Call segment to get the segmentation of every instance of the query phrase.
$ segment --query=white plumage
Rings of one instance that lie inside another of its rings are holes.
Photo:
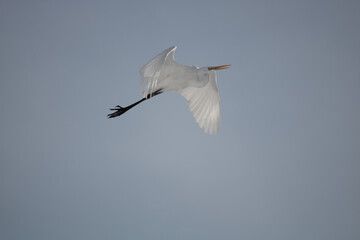
[[[220,120],[220,106],[216,75],[215,70],[227,69],[231,65],[225,65],[214,67],[204,67],[200,68],[193,66],[189,66],[183,65],[175,61],[174,57],[174,53],[177,47],[175,46],[165,50],[151,60],[140,69],[144,98],[141,100],[125,108],[118,107],[112,110],[118,111],[109,115],[109,117],[115,117],[122,114],[132,107],[145,100],[160,93],[168,91],[176,91],[186,98],[190,109],[195,119],[199,125],[207,133],[213,134],[218,132]]]
[[[220,102],[217,85],[216,74],[213,70],[209,74],[210,77],[208,83],[203,87],[188,87],[183,89],[178,92],[187,99],[188,105],[195,119],[201,128],[203,128],[205,132],[210,134],[214,133],[216,134],[219,128],[220,120]]]

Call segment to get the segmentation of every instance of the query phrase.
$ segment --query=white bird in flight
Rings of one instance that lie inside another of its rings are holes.
[[[161,93],[169,91],[176,91],[186,98],[189,107],[195,119],[199,125],[207,133],[216,134],[219,128],[220,118],[220,101],[218,92],[216,75],[215,70],[227,69],[232,65],[226,65],[211,67],[204,67],[200,68],[193,66],[189,66],[183,65],[175,61],[174,57],[174,53],[177,47],[173,46],[165,50],[151,60],[140,69],[140,73],[144,90],[144,94],[142,99],[126,107],[117,106],[109,110],[116,111],[107,115],[110,119],[121,115],[133,107],[144,101]]]

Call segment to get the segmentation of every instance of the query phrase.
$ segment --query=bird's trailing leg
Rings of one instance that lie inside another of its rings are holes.
[[[130,109],[144,101],[161,93],[162,93],[162,89],[160,89],[151,94],[148,94],[146,98],[145,97],[134,103],[126,107],[122,107],[119,105],[118,104],[115,108],[109,109],[112,111],[116,111],[108,115],[108,118],[113,118],[121,115]]]

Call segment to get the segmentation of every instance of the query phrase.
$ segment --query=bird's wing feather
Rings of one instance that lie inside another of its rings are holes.
[[[220,120],[220,102],[217,85],[216,75],[215,71],[210,71],[208,84],[201,88],[189,87],[179,91],[181,95],[185,97],[188,101],[188,105],[195,119],[201,128],[204,128],[204,131],[211,134],[214,133],[216,134],[219,128]]]
[[[157,90],[156,88],[162,68],[163,66],[164,68],[164,63],[170,61],[175,62],[174,57],[174,53],[177,47],[173,46],[165,50],[151,60],[140,69],[140,73],[142,81],[142,86],[144,90],[144,97],[151,96]]]

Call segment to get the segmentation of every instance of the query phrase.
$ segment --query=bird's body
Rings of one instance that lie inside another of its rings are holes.
[[[200,69],[194,66],[190,66],[184,65],[179,63],[174,60],[174,53],[177,47],[172,47],[167,49],[155,57],[140,69],[140,74],[142,79],[142,83],[144,88],[144,97],[161,88],[163,92],[168,91],[179,91],[188,87],[197,87],[197,88],[205,86],[208,82],[210,78],[203,78],[202,76],[203,70],[208,71],[206,67],[203,69]]]
[[[194,66],[189,66],[183,65],[175,61],[174,54],[176,46],[167,49],[155,57],[140,69],[140,73],[144,90],[144,98],[125,108],[118,106],[112,110],[117,111],[108,115],[109,119],[120,115],[136,105],[149,98],[167,91],[177,91],[187,99],[189,107],[193,115],[200,127],[211,134],[218,131],[220,119],[220,107],[216,76],[215,70],[228,68],[231,65],[226,65],[215,67],[208,67],[198,68]]]

